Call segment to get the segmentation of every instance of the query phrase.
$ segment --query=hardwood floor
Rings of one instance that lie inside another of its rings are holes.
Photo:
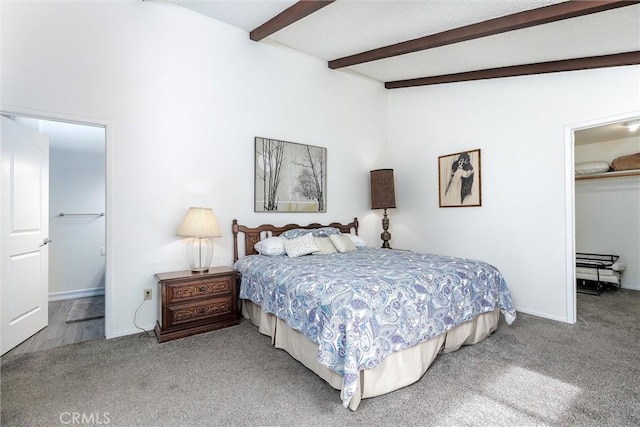
[[[40,350],[49,349],[65,345],[86,341],[105,338],[105,333],[104,318],[83,321],[71,323],[66,323],[65,321],[72,305],[75,300],[65,300],[49,302],[49,325],[7,353],[5,354],[21,354]]]

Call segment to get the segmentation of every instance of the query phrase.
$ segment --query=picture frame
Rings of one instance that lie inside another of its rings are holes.
[[[255,137],[254,156],[254,212],[287,212],[326,212],[327,166],[327,148],[262,137]]]
[[[450,207],[476,207],[481,206],[482,199],[481,188],[481,149],[474,149],[451,154],[444,155],[438,157],[438,167],[439,205],[441,208]]]

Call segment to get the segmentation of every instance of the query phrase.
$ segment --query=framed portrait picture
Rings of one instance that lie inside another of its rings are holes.
[[[480,149],[467,151],[446,155],[438,157],[439,191],[439,207],[466,207],[481,206],[481,154]]]
[[[327,152],[326,148],[261,137],[255,137],[255,147],[254,208],[256,212],[326,212]]]

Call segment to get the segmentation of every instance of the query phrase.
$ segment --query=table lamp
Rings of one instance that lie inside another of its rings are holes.
[[[192,272],[199,273],[208,272],[213,256],[213,244],[212,237],[221,237],[216,218],[212,209],[199,207],[190,207],[183,221],[176,232],[177,236],[191,238],[187,243],[187,257]]]

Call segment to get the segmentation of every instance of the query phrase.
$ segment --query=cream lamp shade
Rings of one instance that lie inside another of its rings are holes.
[[[208,271],[213,257],[213,243],[211,238],[221,236],[216,217],[212,209],[199,207],[190,207],[184,219],[178,228],[177,232],[177,236],[191,238],[187,244],[187,257],[192,272],[203,273]]]

